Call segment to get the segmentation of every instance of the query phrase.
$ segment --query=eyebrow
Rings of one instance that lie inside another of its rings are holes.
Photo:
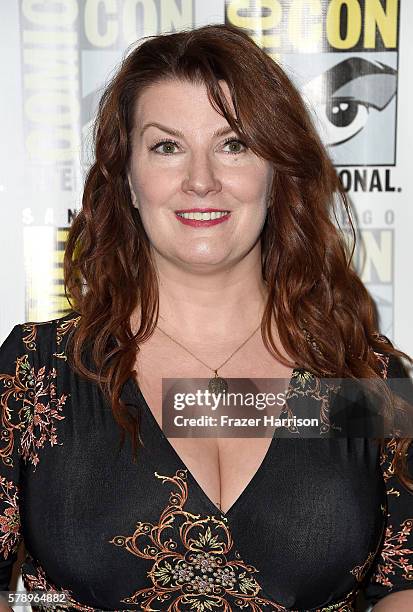
[[[156,122],[151,122],[144,125],[140,131],[140,136],[142,136],[145,130],[151,126],[156,127],[176,137],[184,139],[184,135],[182,132]],[[214,137],[223,136],[230,133],[235,132],[230,126],[226,126],[215,130],[212,136]]]
[[[333,66],[330,71],[336,82],[335,84],[336,88],[348,83],[348,82],[356,77],[368,75],[385,74],[397,75],[397,70],[388,65],[381,62],[368,60],[358,57],[351,57]]]

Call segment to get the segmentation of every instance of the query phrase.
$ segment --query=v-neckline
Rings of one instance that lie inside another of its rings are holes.
[[[273,436],[265,454],[263,457],[259,466],[240,494],[226,512],[220,510],[205,492],[191,471],[186,465],[167,437],[165,435],[148,404],[135,378],[132,376],[128,380],[132,387],[134,393],[136,393],[144,408],[144,414],[146,415],[158,436],[165,442],[168,449],[182,470],[186,471],[187,477],[191,484],[193,489],[197,492],[199,499],[208,507],[210,512],[214,515],[220,515],[223,519],[228,519],[234,515],[244,503],[253,490],[255,489],[261,478],[265,473],[265,468],[271,457],[274,447],[280,438]],[[295,366],[292,371],[289,381],[286,394],[288,398],[292,386],[294,377],[298,371],[303,369],[299,366]]]

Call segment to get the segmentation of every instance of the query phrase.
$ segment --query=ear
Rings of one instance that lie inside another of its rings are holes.
[[[129,171],[127,174],[130,191],[132,200],[132,205],[136,208],[138,208],[138,206],[136,194],[133,187]]]

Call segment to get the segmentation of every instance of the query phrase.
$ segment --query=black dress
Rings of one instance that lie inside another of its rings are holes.
[[[378,445],[369,438],[300,438],[273,437],[268,452],[255,475],[227,513],[222,513],[208,498],[163,433],[132,378],[123,389],[123,399],[141,413],[141,433],[145,446],[139,449],[137,464],[132,460],[129,436],[119,452],[119,430],[110,408],[97,386],[76,375],[68,364],[64,348],[79,317],[73,314],[52,322],[16,325],[2,347],[0,355],[1,428],[0,439],[0,590],[7,590],[19,542],[23,537],[27,554],[21,574],[27,592],[44,591],[65,594],[67,604],[43,609],[98,610],[163,610],[196,612],[294,610],[352,611],[360,590],[371,604],[391,593],[413,587],[413,497],[393,475],[394,438],[380,455]],[[320,410],[320,391],[314,391],[317,379],[302,368],[295,368],[289,387],[297,409]],[[399,360],[377,353],[383,365],[383,376],[403,376]],[[413,474],[413,450],[409,450],[409,465]],[[323,400],[323,423],[328,428]],[[32,610],[43,610],[39,602]]]

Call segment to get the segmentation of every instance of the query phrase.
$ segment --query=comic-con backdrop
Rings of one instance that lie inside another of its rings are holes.
[[[141,37],[211,23],[230,23],[246,31],[275,61],[281,63],[302,92],[356,211],[360,238],[354,262],[377,305],[381,331],[411,355],[413,351],[411,248],[412,238],[412,153],[413,131],[411,116],[413,85],[410,75],[413,62],[413,2],[405,0],[153,0],[5,0],[0,3],[1,162],[0,167],[1,296],[0,317],[0,342],[17,322],[48,320],[65,313],[68,307],[63,291],[62,262],[68,228],[81,205],[82,181],[91,160],[91,128],[102,89],[128,47]],[[23,589],[20,577],[17,588]]]
[[[68,307],[63,291],[62,262],[68,228],[81,205],[82,181],[91,159],[91,128],[102,89],[129,46],[141,37],[211,23],[230,23],[246,31],[274,60],[281,63],[302,92],[358,215],[359,243],[354,261],[379,310],[381,331],[413,354],[413,327],[411,323],[411,289],[410,252],[412,227],[411,146],[413,133],[411,117],[413,86],[411,82],[413,3],[407,0],[98,0],[8,0],[0,4],[2,162],[0,168],[2,288],[0,328],[1,341],[16,322],[49,320],[64,313]]]

